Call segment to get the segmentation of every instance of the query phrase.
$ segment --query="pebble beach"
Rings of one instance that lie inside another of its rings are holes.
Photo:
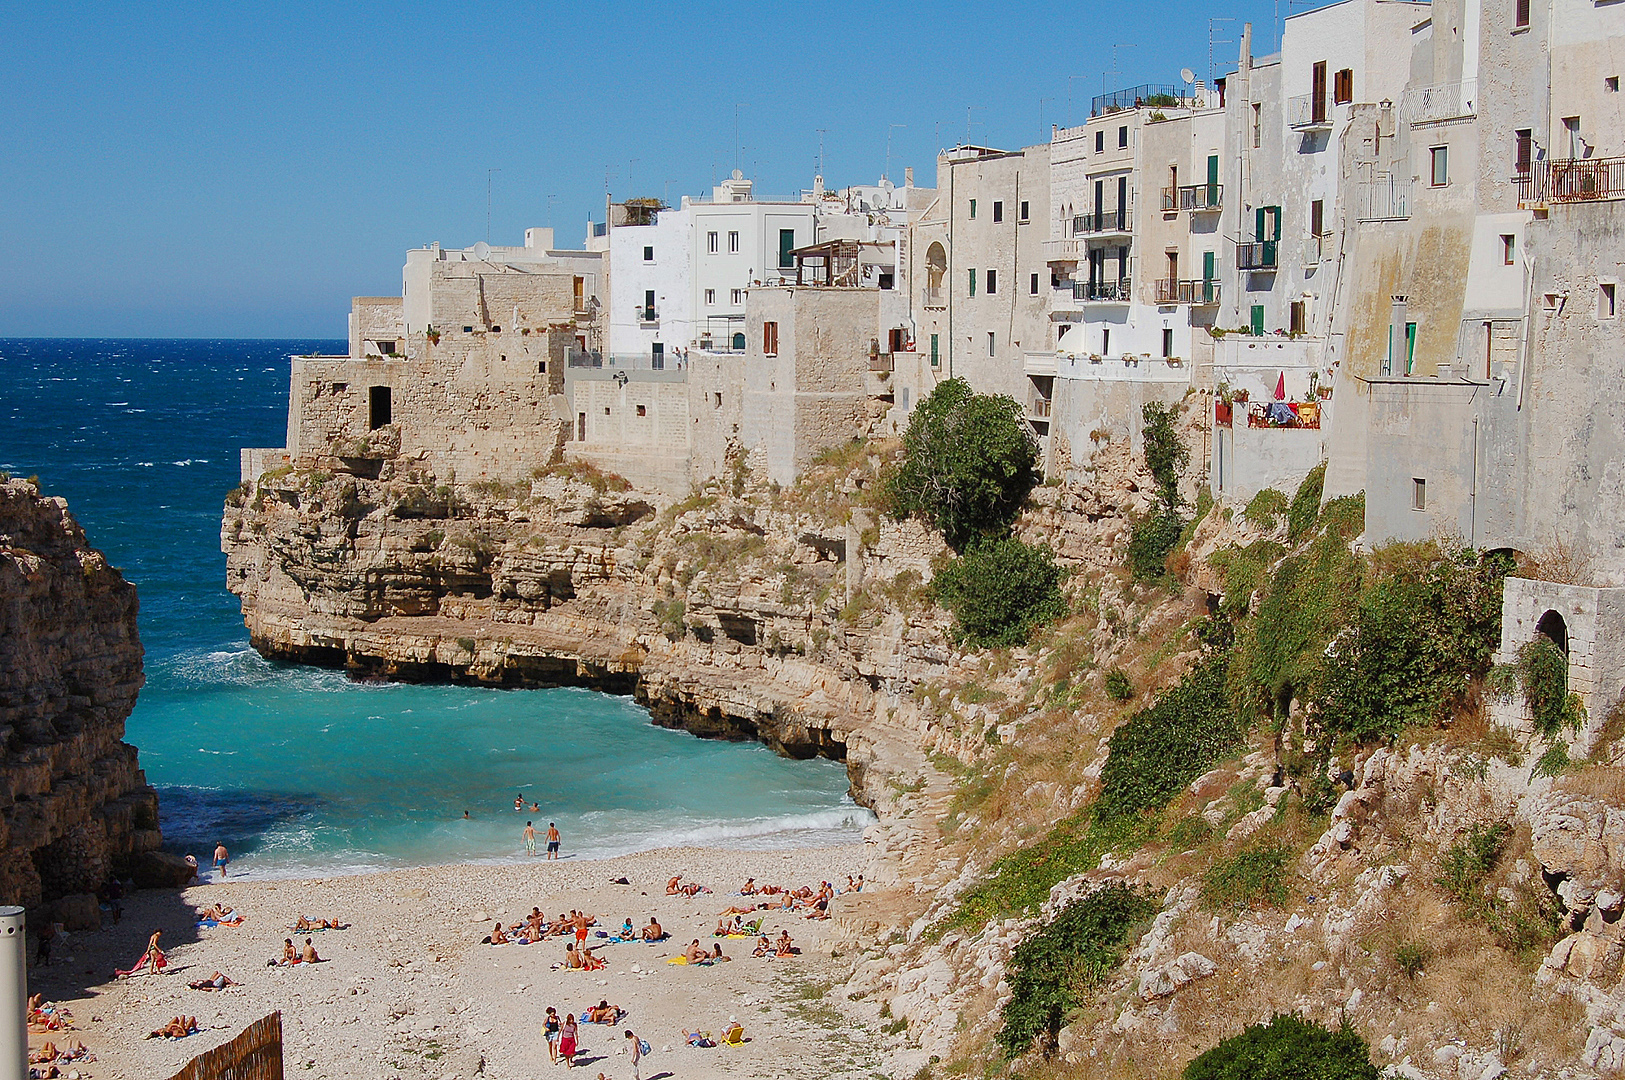
[[[83,1078],[163,1078],[271,1011],[282,1010],[286,1075],[310,1077],[532,1077],[553,1069],[589,1077],[630,1078],[634,1074],[624,1030],[631,1029],[653,1049],[641,1066],[641,1077],[872,1076],[875,1059],[867,1039],[824,999],[837,962],[829,956],[836,920],[810,920],[801,912],[764,910],[763,933],[789,932],[801,954],[786,958],[753,958],[753,939],[720,938],[730,962],[698,967],[667,963],[696,937],[709,947],[717,920],[746,878],[791,887],[831,881],[841,888],[868,863],[862,843],[771,852],[677,847],[600,860],[539,858],[515,865],[452,865],[304,880],[209,879],[180,893],[143,892],[126,899],[119,925],[59,938],[50,964],[30,970],[30,987],[71,1012],[74,1031],[30,1036],[30,1044],[81,1039],[97,1060],[71,1066]],[[528,945],[482,946],[494,922],[518,923],[535,905],[550,916],[575,908],[598,916],[597,930],[615,931],[627,917],[639,928],[653,915],[672,936],[662,943],[608,944],[598,951],[608,967],[595,973],[563,969],[565,937]],[[618,1026],[583,1024],[575,1070],[551,1065],[540,1027],[548,1006],[578,1014],[603,999],[628,1011]],[[289,937],[302,947],[304,935],[291,930],[299,915],[340,920],[350,929],[310,934],[322,964],[267,967]],[[113,971],[135,962],[153,928],[161,928],[169,967],[160,974],[114,979]],[[749,1041],[741,1048],[686,1046],[682,1033],[699,1028],[718,1036],[736,1017]],[[144,1037],[176,1015],[196,1016],[201,1032],[178,1041]],[[246,917],[242,927],[197,927],[194,912],[218,903]],[[713,890],[691,898],[665,894],[667,880],[677,875]],[[242,985],[219,991],[188,989],[218,971]]]

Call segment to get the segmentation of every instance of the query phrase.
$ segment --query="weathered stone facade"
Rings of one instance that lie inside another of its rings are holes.
[[[0,746],[0,903],[32,905],[61,896],[92,892],[112,874],[136,873],[138,857],[158,847],[157,797],[138,766],[136,749],[122,741],[125,720],[144,681],[135,589],[87,541],[62,499],[42,498],[33,484],[12,479],[0,484]]]

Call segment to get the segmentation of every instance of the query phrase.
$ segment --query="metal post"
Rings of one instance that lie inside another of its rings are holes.
[[[22,907],[4,906],[0,908],[0,1080],[25,1080],[28,1076],[26,1020],[28,997],[26,967],[25,911]]]

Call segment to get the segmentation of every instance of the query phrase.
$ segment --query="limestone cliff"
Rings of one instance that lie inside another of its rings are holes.
[[[42,498],[33,483],[12,479],[0,484],[0,736],[5,752],[0,771],[0,902],[30,904],[97,888],[111,872],[132,873],[137,856],[158,848],[157,798],[138,766],[136,749],[123,741],[124,725],[144,681],[135,589],[91,546],[61,498]]]

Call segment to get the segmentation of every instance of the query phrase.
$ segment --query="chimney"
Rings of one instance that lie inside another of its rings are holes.
[[[912,166],[907,166],[905,169],[905,187],[913,187],[914,183],[913,170]]]
[[[1391,314],[1388,350],[1390,374],[1401,375],[1409,375],[1408,354],[1406,335],[1408,296],[1403,294],[1391,294]]]
[[[1240,42],[1238,65],[1240,70],[1247,71],[1251,69],[1252,65],[1251,40],[1252,23],[1246,22],[1243,29]]]

